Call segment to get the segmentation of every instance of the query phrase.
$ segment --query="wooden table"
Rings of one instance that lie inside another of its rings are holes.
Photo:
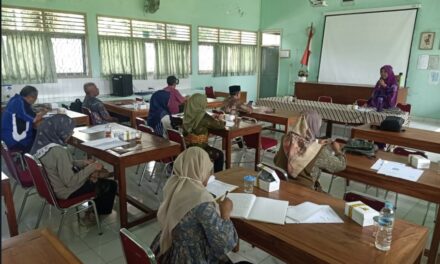
[[[222,97],[226,98],[230,96],[229,92],[225,92],[215,91],[214,93],[216,97]],[[245,103],[247,102],[247,91],[240,91],[240,102]]]
[[[214,108],[221,108],[224,104],[224,102],[225,98],[221,97],[219,97],[215,99],[211,98],[207,98],[207,108],[213,109]]]
[[[9,232],[11,237],[18,235],[18,227],[13,198],[13,192],[12,194],[9,178],[5,173],[1,172],[1,185],[2,190],[1,195],[4,196],[4,200],[6,209],[6,213],[8,224]]]
[[[136,101],[132,100],[120,100],[116,101],[104,101],[103,103],[107,110],[109,112],[124,116],[130,118],[131,126],[136,129],[136,117],[146,118],[148,115],[149,110],[147,109],[142,109],[136,110],[132,107],[127,107],[127,105],[132,105]]]
[[[253,135],[258,141],[258,146],[262,145],[261,144],[261,133],[262,127],[261,125],[250,122],[241,121],[240,119],[237,119],[237,123],[236,121],[233,127],[226,127],[223,129],[216,130],[212,129],[209,130],[209,133],[222,137],[223,147],[225,151],[225,161],[226,169],[229,169],[231,166],[232,142],[234,138],[243,136],[248,135]],[[255,169],[260,161],[260,148],[257,148],[255,152]]]
[[[344,215],[344,201],[334,198],[324,193],[320,193],[294,183],[281,181],[280,191],[269,193],[254,187],[254,195],[277,199],[288,200],[290,205],[295,205],[307,201],[330,205],[340,217],[344,220],[344,224],[292,224],[280,225],[237,219],[232,219],[240,238],[288,263],[410,263],[419,262],[428,236],[428,229],[402,220],[396,220],[393,232],[393,238],[390,251],[384,252],[377,250],[374,245],[374,238],[372,234],[372,227],[362,227]],[[225,182],[240,186],[237,192],[242,192],[242,180],[244,175],[257,175],[252,170],[241,168],[234,168],[214,175],[219,179]]]
[[[347,179],[359,182],[391,191],[407,195],[424,200],[440,204],[440,175],[436,172],[438,164],[431,163],[431,168],[424,171],[424,172],[417,182],[410,181],[398,178],[378,174],[370,167],[375,163],[376,159],[370,159],[365,156],[347,154],[347,166],[345,170],[335,174]],[[440,239],[440,213],[437,213],[432,241],[430,246],[428,263],[434,264],[436,256],[438,251]],[[382,158],[380,159],[395,161],[403,163],[407,163],[407,157],[400,156],[389,152],[377,151],[376,158]]]
[[[126,168],[151,161],[164,159],[170,157],[176,156],[180,153],[181,149],[180,145],[169,140],[146,133],[142,133],[142,145],[141,149],[131,151],[121,154],[112,150],[105,151],[83,145],[80,143],[97,139],[104,137],[104,132],[100,132],[92,134],[88,134],[78,131],[85,128],[76,128],[68,143],[99,159],[113,165],[115,178],[118,182],[118,186],[120,222],[121,226],[127,228],[131,227],[149,220],[156,216],[156,211],[151,209],[127,194],[126,173],[125,175]],[[128,222],[127,207],[127,201],[140,210],[146,213],[146,215],[132,222]],[[112,129],[126,130],[128,128],[118,124],[112,123]]]
[[[240,115],[249,117],[254,118],[260,121],[268,122],[274,124],[279,124],[284,126],[284,131],[281,131],[287,133],[288,130],[290,126],[297,122],[297,121],[300,116],[301,115],[297,112],[290,111],[281,109],[275,109],[275,112],[271,113],[251,112],[253,113],[240,112]],[[274,128],[269,128],[272,129]]]
[[[440,132],[419,129],[415,128],[405,127],[405,131],[401,132],[396,132],[384,131],[371,127],[372,124],[367,124],[356,127],[352,127],[351,138],[360,138],[373,141],[382,142],[394,145],[403,146],[436,153],[440,153]]]
[[[36,264],[59,263],[75,263],[79,264],[82,263],[62,242],[47,229],[34,230],[21,234],[18,236],[2,241],[2,263],[29,263]]]

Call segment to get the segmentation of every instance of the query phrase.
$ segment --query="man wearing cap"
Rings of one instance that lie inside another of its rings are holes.
[[[185,99],[176,88],[176,87],[179,83],[179,79],[174,76],[168,76],[167,78],[167,82],[168,86],[164,88],[164,90],[170,93],[170,98],[168,102],[168,107],[171,114],[171,115],[179,113],[179,106],[185,102]]]
[[[224,104],[222,108],[223,111],[228,114],[232,114],[236,115],[238,110],[239,111],[243,111],[248,113],[252,113],[252,108],[249,106],[245,104],[240,101],[240,93],[241,87],[238,85],[234,85],[229,87],[229,92],[230,96],[224,101]]]

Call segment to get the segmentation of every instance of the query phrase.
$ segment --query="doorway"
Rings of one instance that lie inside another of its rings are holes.
[[[275,97],[277,94],[278,74],[279,64],[279,56],[280,36],[280,32],[263,32],[261,40],[261,58],[259,88],[259,98],[271,97]]]

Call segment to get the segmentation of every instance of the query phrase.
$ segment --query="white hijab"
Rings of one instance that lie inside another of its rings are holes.
[[[158,221],[161,227],[162,233],[160,239],[160,251],[159,256],[165,253],[172,246],[172,231],[185,215],[191,210],[200,204],[207,202],[214,202],[214,198],[205,188],[203,182],[207,180],[212,169],[213,165],[206,151],[199,147],[190,147],[178,156],[174,163],[173,172],[174,175],[168,180],[164,188],[164,200],[160,206],[157,215]]]

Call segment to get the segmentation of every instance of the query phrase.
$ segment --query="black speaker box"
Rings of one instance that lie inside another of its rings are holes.
[[[131,96],[133,93],[133,88],[132,75],[130,74],[115,74],[113,75],[112,76],[112,83],[113,91],[112,95],[115,96]]]

